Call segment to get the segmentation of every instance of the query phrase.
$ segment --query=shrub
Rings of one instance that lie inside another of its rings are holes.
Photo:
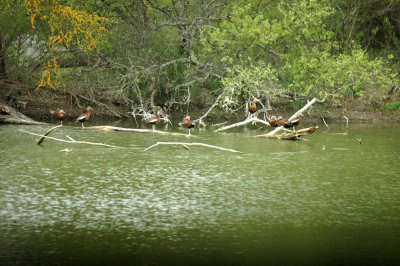
[[[396,111],[400,110],[400,102],[393,102],[391,103],[390,103],[386,105],[386,109],[388,109],[390,111]]]

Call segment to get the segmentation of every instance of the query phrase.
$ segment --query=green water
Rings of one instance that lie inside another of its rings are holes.
[[[124,132],[87,130],[66,126],[53,132],[51,136],[65,139],[67,135],[77,140],[105,143],[125,147],[120,149],[65,143],[47,140],[40,146],[36,145],[36,137],[20,131],[21,129],[37,133],[44,133],[50,126],[3,126],[0,131],[0,265],[302,265],[398,265],[400,261],[400,126],[383,127],[378,125],[331,125],[328,131],[322,124],[319,131],[306,137],[306,141],[283,141],[252,138],[264,131],[253,128],[242,129],[221,133],[214,133],[210,130],[193,130],[193,138]],[[143,150],[159,141],[201,142],[245,152],[237,154],[194,146],[189,150],[175,146],[159,146],[147,151]],[[72,149],[68,153],[61,151],[66,148]],[[118,124],[127,127],[131,124]]]

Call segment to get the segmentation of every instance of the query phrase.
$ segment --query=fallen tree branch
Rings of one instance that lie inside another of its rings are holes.
[[[267,122],[263,120],[256,118],[258,117],[255,117],[244,120],[244,121],[229,125],[224,127],[219,128],[214,132],[219,132],[230,129],[236,127],[243,126],[250,123],[259,123],[263,124],[267,126],[269,126],[271,125]]]
[[[47,136],[55,129],[61,127],[62,127],[62,125],[58,125],[58,126],[53,127],[46,132],[38,141],[37,144],[39,145],[43,142],[46,137]]]
[[[300,139],[301,136],[303,136],[314,133],[319,127],[317,126],[313,126],[315,127],[311,127],[302,129],[295,131],[288,132],[280,134],[269,135],[269,133],[267,134],[259,135],[253,137],[258,137],[270,139],[276,139],[291,140],[295,140]]]
[[[155,144],[150,146],[143,151],[146,151],[150,149],[159,145],[179,145],[185,148],[190,150],[189,146],[201,146],[205,147],[219,150],[228,152],[237,153],[244,153],[242,152],[231,149],[228,149],[217,146],[207,144],[203,143],[193,143],[175,142],[158,142]]]
[[[304,106],[294,114],[288,119],[288,122],[290,122],[299,116],[299,114],[301,114],[309,108],[316,102],[319,100],[316,98],[314,98]],[[285,128],[282,126],[279,127],[275,128],[275,129],[267,134],[269,136],[275,135],[275,134]]]
[[[119,131],[128,132],[145,133],[149,133],[165,135],[166,135],[187,136],[188,135],[180,133],[174,132],[169,132],[156,130],[148,129],[140,129],[130,128],[126,128],[111,126],[93,126],[91,127],[86,127],[83,129],[93,129],[106,130]]]
[[[84,141],[68,140],[60,139],[51,137],[38,134],[34,133],[21,129],[19,129],[20,131],[36,136],[62,142],[73,144],[83,144],[101,146],[115,148],[123,148],[121,147],[115,146],[102,143],[97,143]]]
[[[48,123],[39,122],[34,120],[30,118],[19,112],[15,109],[3,103],[0,103],[0,123],[16,124],[31,125],[44,125]]]

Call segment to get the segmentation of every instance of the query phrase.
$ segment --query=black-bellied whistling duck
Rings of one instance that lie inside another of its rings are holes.
[[[151,116],[147,121],[151,126],[152,124],[152,129],[154,132],[155,128],[156,124],[158,124],[160,121],[162,114],[159,110],[156,115]]]
[[[320,127],[316,126],[312,126],[314,127],[310,127],[308,130],[308,133],[313,133]]]
[[[279,125],[277,121],[277,120],[276,116],[271,116],[270,119],[269,118],[267,122],[270,124],[271,127],[278,127]]]
[[[76,122],[81,122],[82,128],[84,127],[84,122],[89,121],[89,120],[91,116],[91,111],[93,110],[89,105],[83,112],[76,120]]]
[[[286,120],[284,120],[282,116],[278,116],[277,121],[276,119],[276,123],[279,125],[277,126],[284,126],[286,122]]]
[[[187,116],[183,119],[183,126],[189,130],[188,136],[189,138],[191,134],[190,133],[190,129],[195,127],[195,124],[193,124],[191,119],[189,115],[185,115]]]
[[[253,102],[249,102],[248,107],[249,112],[252,114],[254,114],[257,110],[257,106],[255,101],[251,101]]]
[[[299,124],[300,121],[303,116],[301,113],[297,115],[297,117],[290,122],[282,118],[284,117],[280,116],[279,116],[277,120],[278,125],[283,126],[285,128],[291,128]]]
[[[63,120],[64,120],[66,116],[66,112],[62,109],[59,109],[56,114],[57,115],[57,119],[59,120],[61,125],[63,125]]]
[[[304,115],[300,113],[296,116],[295,120],[294,118],[291,122],[286,121],[284,127],[287,128],[291,128],[299,124],[300,121]]]

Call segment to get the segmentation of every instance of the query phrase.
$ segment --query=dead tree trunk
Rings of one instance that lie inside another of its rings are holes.
[[[3,103],[0,103],[0,123],[16,124],[35,125],[42,125],[47,123],[45,123],[36,121],[30,118],[19,112],[13,108]]]

